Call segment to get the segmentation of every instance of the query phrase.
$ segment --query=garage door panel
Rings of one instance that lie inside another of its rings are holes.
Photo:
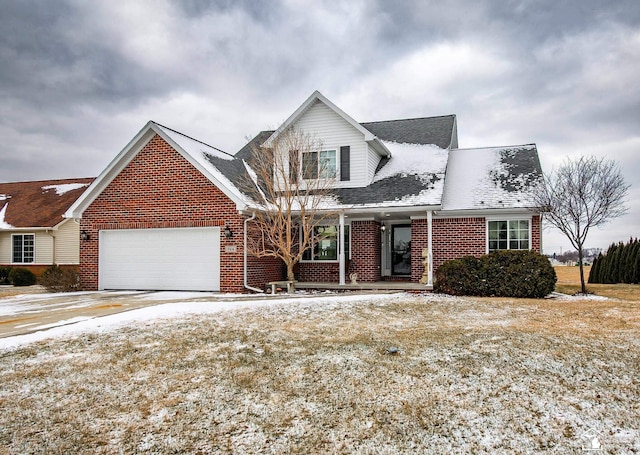
[[[220,228],[182,228],[174,229],[107,230],[100,232],[99,272],[101,289],[145,289],[168,290],[219,290],[219,274]]]

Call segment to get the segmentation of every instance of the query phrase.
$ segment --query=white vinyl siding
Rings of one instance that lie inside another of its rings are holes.
[[[55,234],[55,263],[61,265],[72,265],[79,264],[79,250],[80,246],[79,233],[79,224],[70,219],[60,224],[60,225]]]
[[[350,167],[351,173],[349,181],[340,182],[337,175],[336,187],[364,187],[370,182],[369,171],[368,148],[363,135],[356,129],[323,103],[317,102],[308,109],[294,125],[294,127],[303,131],[322,141],[322,150],[337,150],[336,162],[340,164],[340,146],[350,146]]]
[[[11,253],[12,255],[12,242],[11,233],[7,232],[0,232],[0,264],[10,264],[12,261]]]
[[[382,157],[372,148],[368,146],[367,174],[367,178],[372,181],[375,175],[375,171]]]

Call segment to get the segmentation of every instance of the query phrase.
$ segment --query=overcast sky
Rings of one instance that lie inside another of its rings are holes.
[[[225,1],[1,0],[0,9],[0,182],[96,176],[150,119],[235,154],[252,134],[280,125],[316,88],[358,122],[457,114],[460,148],[537,143],[545,173],[553,170],[566,159],[588,154],[618,160],[630,188],[627,215],[590,234],[586,246],[602,247],[640,235],[640,4],[637,0],[463,1]],[[544,231],[545,252],[571,249],[568,240],[553,231]]]

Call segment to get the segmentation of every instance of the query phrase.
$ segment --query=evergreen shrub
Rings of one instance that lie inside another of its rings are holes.
[[[8,267],[0,266],[0,285],[7,284],[9,284],[9,276],[10,268]]]
[[[555,271],[546,257],[533,251],[527,250],[501,250],[476,258],[467,257],[445,262],[437,269],[434,291],[455,295],[486,296],[528,298],[541,298],[553,292],[557,279]]]
[[[36,277],[34,273],[27,269],[18,267],[10,269],[9,276],[9,282],[15,286],[30,286],[36,284]]]

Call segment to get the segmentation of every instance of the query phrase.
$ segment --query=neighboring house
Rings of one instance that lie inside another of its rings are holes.
[[[264,287],[265,282],[283,278],[283,269],[278,260],[258,260],[246,254],[245,227],[257,209],[253,200],[243,191],[252,145],[272,145],[287,127],[307,132],[322,140],[323,148],[318,156],[299,156],[298,162],[323,162],[335,182],[335,198],[330,210],[336,214],[333,224],[322,229],[329,235],[305,255],[298,268],[298,280],[345,283],[349,273],[357,273],[359,282],[399,279],[432,284],[434,270],[446,260],[467,255],[481,255],[496,249],[541,249],[540,213],[532,209],[527,193],[542,174],[535,145],[466,149],[458,149],[456,116],[451,116],[359,123],[316,91],[275,131],[263,131],[234,156],[151,121],[128,144],[65,215],[78,220],[90,238],[82,243],[80,275],[85,289],[183,289],[233,292]],[[300,180],[322,177],[325,166],[318,173],[291,177]]]
[[[0,183],[0,266],[21,266],[39,273],[51,265],[79,265],[79,240],[80,234],[79,223],[62,216],[92,182],[92,178],[38,181],[7,183]]]

